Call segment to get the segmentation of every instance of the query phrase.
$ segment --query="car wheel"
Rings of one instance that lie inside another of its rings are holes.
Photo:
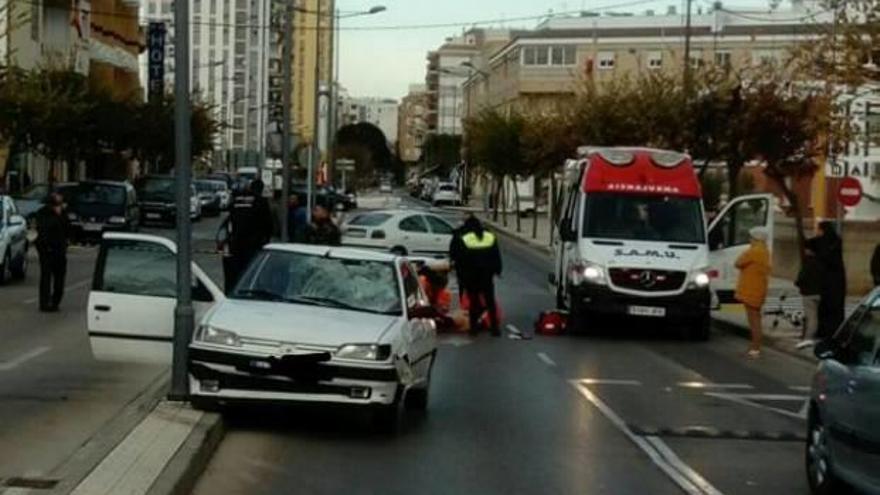
[[[844,492],[843,484],[834,474],[830,451],[828,447],[828,433],[817,409],[813,407],[810,411],[808,422],[807,437],[805,457],[808,482],[811,492],[817,495],[830,495]]]
[[[3,258],[3,262],[0,266],[0,284],[6,283],[11,277],[11,255],[8,249]]]
[[[194,409],[206,412],[221,412],[221,405],[215,400],[204,398],[192,397],[190,401],[192,406]]]
[[[399,399],[400,393],[399,389],[392,404],[380,406],[374,411],[373,420],[374,427],[381,433],[392,434],[396,432],[398,428],[401,415],[401,404]]]
[[[406,248],[402,246],[396,246],[391,248],[390,252],[393,254],[400,256],[405,256],[409,253],[408,252]]]
[[[425,385],[420,388],[412,388],[408,390],[404,399],[404,405],[407,410],[418,411],[426,411],[429,400],[429,394],[432,372],[436,355],[436,351],[431,357],[428,374]]]
[[[19,262],[15,266],[10,266],[10,270],[11,274],[14,278],[18,280],[22,280],[26,278],[27,269],[28,261],[28,247],[29,246],[25,245],[24,251]]]
[[[588,329],[585,320],[585,316],[582,304],[574,299],[573,292],[569,287],[568,294],[568,306],[569,312],[568,316],[567,329],[573,333],[587,333]]]

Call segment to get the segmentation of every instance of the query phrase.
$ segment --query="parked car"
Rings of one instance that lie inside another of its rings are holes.
[[[127,182],[105,181],[85,181],[79,183],[72,191],[67,208],[68,219],[72,238],[77,241],[97,240],[103,231],[138,231],[140,224],[140,211],[134,186]]]
[[[0,285],[12,279],[24,279],[27,271],[27,254],[28,250],[27,227],[25,218],[20,215],[12,198],[4,195],[0,195]]]
[[[227,188],[230,192],[232,190],[235,183],[235,176],[229,172],[218,171],[207,175],[205,178],[207,180],[215,180],[224,182],[227,186]]]
[[[212,180],[197,180],[193,182],[196,189],[203,213],[206,215],[217,216],[222,211],[228,208],[230,199],[227,187],[225,182]]]
[[[813,378],[808,414],[806,456],[806,475],[810,487],[814,494],[829,494],[846,493],[848,487],[854,487],[861,493],[880,493],[880,387],[880,290],[875,290],[866,297],[833,337],[816,345],[815,354],[821,361]]]
[[[461,196],[457,186],[452,183],[439,183],[432,193],[431,201],[434,206],[438,206],[444,204],[450,204],[456,206],[461,205]]]
[[[394,255],[339,248],[274,243],[261,252],[228,298],[195,263],[193,296],[198,325],[189,347],[189,376],[191,400],[197,407],[210,408],[237,401],[327,404],[339,404],[372,408],[384,425],[394,425],[400,400],[411,409],[427,408],[430,378],[437,350],[433,313],[408,260]],[[171,362],[175,299],[176,244],[159,236],[107,233],[100,251],[88,304],[88,324],[93,354],[100,360]]]
[[[59,192],[64,198],[66,203],[70,203],[70,198],[77,183],[75,182],[64,182],[62,183],[55,183],[51,185],[46,183],[35,184],[19,195],[14,198],[18,212],[30,222],[33,220],[34,216],[37,212],[45,203],[50,192]]]
[[[393,192],[393,188],[391,183],[387,181],[381,181],[379,189],[380,193],[386,194],[390,194]]]
[[[176,203],[176,182],[173,176],[153,175],[139,181],[137,188],[139,198],[142,224],[157,224],[176,225],[177,208]],[[201,203],[198,197],[195,187],[191,186],[190,201],[190,218],[194,220],[201,218],[202,212]]]
[[[384,250],[404,255],[410,254],[415,255],[442,256],[447,254],[454,229],[448,222],[439,216],[426,211],[397,209],[399,210],[383,210],[366,212],[354,216],[342,226],[342,245]]]

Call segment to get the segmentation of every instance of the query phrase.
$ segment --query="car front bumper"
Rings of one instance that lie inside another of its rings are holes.
[[[190,392],[194,397],[225,402],[248,401],[323,403],[358,405],[388,405],[394,402],[399,386],[398,371],[390,364],[386,367],[359,367],[343,366],[329,362],[312,362],[282,361],[274,357],[235,353],[190,347]]]
[[[613,315],[630,316],[630,307],[664,308],[665,319],[678,320],[692,320],[705,317],[709,314],[711,307],[711,292],[707,289],[689,289],[678,295],[653,297],[642,297],[616,292],[607,286],[591,285],[586,284],[572,288],[574,299],[579,302],[584,311],[591,314],[613,316]]]

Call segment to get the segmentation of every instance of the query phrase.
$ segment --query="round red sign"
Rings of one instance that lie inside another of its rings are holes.
[[[862,198],[863,192],[862,186],[859,180],[853,177],[847,176],[841,181],[838,190],[838,197],[839,201],[843,206],[852,207],[858,205]]]

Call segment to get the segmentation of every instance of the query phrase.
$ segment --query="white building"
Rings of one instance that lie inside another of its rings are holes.
[[[217,137],[215,158],[226,158],[228,166],[256,165],[265,148],[270,110],[268,103],[269,30],[255,27],[268,25],[270,21],[270,0],[190,0],[190,81],[193,94],[207,103],[215,106],[216,118],[228,126]],[[146,0],[144,6],[147,21],[167,21],[168,34],[166,44],[166,88],[173,89],[174,67],[173,0]],[[146,69],[141,74],[146,87]],[[142,64],[146,65],[146,56],[142,55]]]
[[[345,101],[342,111],[343,125],[365,122],[375,125],[385,134],[386,140],[390,143],[396,142],[398,134],[398,101],[394,99],[367,97],[365,98],[350,98]]]

